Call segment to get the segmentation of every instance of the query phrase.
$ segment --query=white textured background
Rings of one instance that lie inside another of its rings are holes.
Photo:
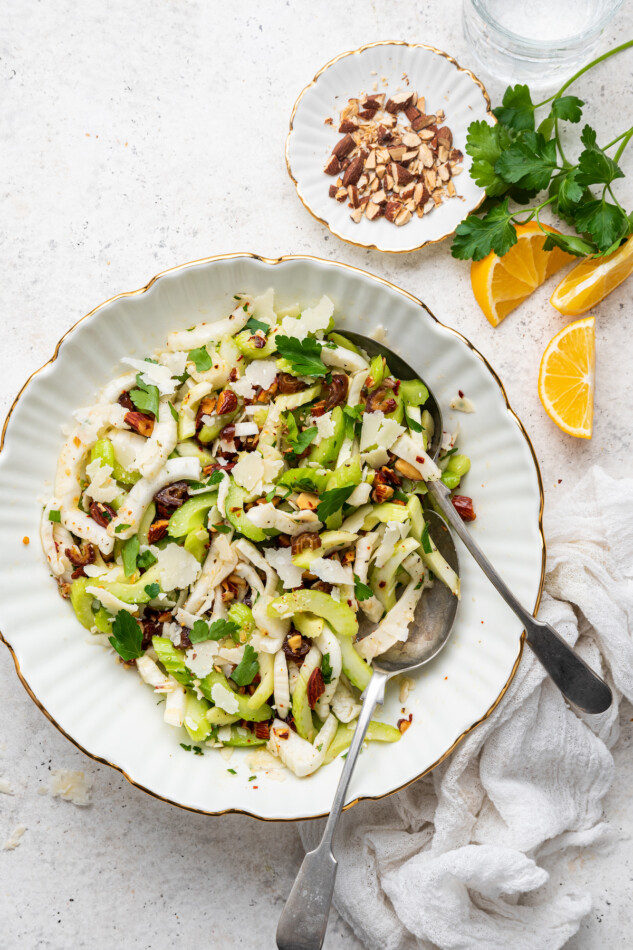
[[[423,298],[438,317],[468,335],[503,377],[511,403],[527,426],[540,460],[548,503],[595,461],[614,474],[628,466],[631,450],[630,285],[618,289],[597,311],[597,386],[595,432],[592,442],[573,441],[558,431],[542,412],[535,387],[542,349],[564,320],[546,303],[551,289],[543,290],[495,331],[488,325],[472,299],[467,266],[452,260],[446,244],[399,258],[344,246],[303,210],[286,173],[283,152],[289,114],[297,94],[323,63],[344,50],[384,38],[438,45],[468,65],[458,0],[349,0],[345,5],[309,0],[224,0],[102,0],[98,3],[66,0],[4,0],[0,12],[0,311],[2,334],[1,408],[3,415],[25,378],[49,357],[60,335],[102,299],[143,284],[157,271],[194,258],[245,249],[271,256],[302,252],[345,261],[381,274]],[[16,797],[0,796],[0,844],[19,823],[29,827],[17,851],[0,853],[0,943],[5,950],[57,950],[112,947],[166,950],[174,945],[254,950],[273,946],[276,920],[302,854],[297,829],[233,816],[211,819],[177,810],[131,788],[119,774],[84,757],[47,722],[18,683],[8,652],[0,649],[0,773],[14,785]],[[616,758],[619,775],[604,805],[618,841],[609,855],[592,853],[551,867],[553,888],[564,878],[594,893],[594,908],[568,949],[629,948],[633,906],[629,837],[633,827],[630,707],[626,708]],[[607,142],[629,125],[633,110],[633,52],[595,71],[573,91],[590,101],[586,114]],[[84,769],[94,783],[93,804],[86,809],[36,794],[54,768]],[[359,950],[360,944],[334,913],[325,947]],[[633,12],[629,3],[615,21],[606,40],[612,46],[631,35]],[[495,102],[503,88],[492,80],[487,85]],[[633,190],[620,190],[632,206]]]

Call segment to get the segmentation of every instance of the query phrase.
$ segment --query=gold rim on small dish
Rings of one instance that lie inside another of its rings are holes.
[[[537,477],[539,496],[538,529],[541,546],[541,574],[533,612],[537,611],[542,597],[545,575],[546,548],[543,527],[544,492],[540,469],[532,442],[522,422],[510,405],[504,385],[496,372],[487,360],[463,334],[439,321],[425,304],[412,294],[382,277],[346,263],[328,260],[311,255],[286,255],[275,259],[248,252],[240,252],[212,256],[181,264],[158,273],[144,286],[136,290],[117,294],[98,305],[74,323],[60,338],[50,359],[30,375],[14,399],[5,419],[0,438],[0,453],[4,448],[6,433],[12,415],[20,399],[33,379],[56,360],[62,343],[82,322],[116,300],[138,296],[145,293],[160,279],[182,270],[222,260],[241,259],[254,259],[273,266],[292,260],[307,260],[352,271],[378,282],[397,292],[421,308],[440,326],[463,342],[486,367],[501,391],[509,416],[515,422],[529,447]],[[265,822],[288,822],[314,820],[326,817],[328,813],[294,818],[267,818],[245,809],[233,808],[211,811],[186,805],[157,793],[138,782],[122,767],[90,751],[70,735],[54,718],[31,688],[21,671],[19,661],[11,644],[0,630],[0,640],[8,649],[14,663],[17,675],[26,691],[37,707],[65,738],[88,757],[117,771],[133,786],[158,800],[187,811],[212,816],[240,814]],[[447,750],[432,764],[397,788],[379,795],[362,795],[344,805],[345,811],[362,801],[379,800],[401,791],[427,774],[444,761],[464,739],[493,713],[506,693],[517,671],[522,655],[525,638],[525,630],[519,637],[519,649],[508,679],[487,711],[459,735]]]
[[[392,41],[379,41],[361,46],[357,49],[344,52],[338,55],[325,64],[299,94],[293,106],[285,146],[285,158],[287,171],[294,185],[301,203],[314,219],[320,222],[335,236],[350,245],[389,254],[400,254],[413,253],[427,246],[440,243],[454,234],[454,230],[449,231],[437,238],[427,240],[414,247],[399,250],[384,248],[377,244],[371,244],[355,241],[334,228],[327,220],[319,216],[312,208],[304,196],[291,168],[289,152],[291,137],[293,133],[295,115],[302,100],[308,90],[315,86],[320,77],[330,68],[344,58],[361,54],[366,50],[385,46],[398,46],[426,50],[443,57],[455,66],[458,72],[466,73],[481,91],[487,107],[486,114],[492,122],[497,123],[492,111],[490,98],[483,83],[470,69],[460,66],[456,59],[444,51],[427,44],[414,44],[403,41]],[[469,214],[475,212],[483,203],[486,197],[484,193],[479,201],[472,207],[465,211],[464,218]]]

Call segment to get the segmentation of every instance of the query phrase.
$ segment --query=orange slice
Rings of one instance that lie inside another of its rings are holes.
[[[590,316],[570,324],[557,333],[549,343],[543,355],[540,368],[538,384],[539,397],[548,415],[561,429],[571,435],[582,438],[591,438],[592,432],[595,358],[594,317]]]
[[[493,251],[483,259],[471,264],[471,283],[476,300],[491,324],[495,327],[513,310],[549,277],[575,258],[556,247],[550,252],[542,251],[546,236],[536,222],[516,226],[518,241],[505,256],[499,258]],[[548,231],[559,233],[554,228],[543,226]]]
[[[550,299],[551,304],[564,315],[573,316],[582,314],[600,302],[633,272],[633,238],[629,238],[612,254],[607,257],[585,259],[570,271],[556,288]]]

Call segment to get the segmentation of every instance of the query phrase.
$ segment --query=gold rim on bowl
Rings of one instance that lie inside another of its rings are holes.
[[[305,260],[353,271],[382,284],[397,292],[421,308],[439,325],[463,342],[486,367],[499,387],[505,402],[508,413],[518,427],[529,447],[537,476],[539,491],[539,535],[542,549],[540,581],[533,612],[537,612],[544,586],[546,550],[543,528],[544,497],[542,479],[536,453],[525,427],[510,405],[503,383],[488,361],[462,333],[440,322],[424,303],[414,296],[386,279],[349,264],[327,260],[310,255],[286,255],[275,259],[248,252],[240,252],[211,256],[172,267],[157,274],[144,286],[136,290],[117,294],[98,305],[73,324],[60,338],[50,359],[31,374],[14,399],[5,419],[0,438],[0,453],[3,449],[8,425],[17,403],[34,377],[55,361],[64,340],[85,320],[116,300],[145,294],[159,279],[178,271],[222,260],[250,258],[272,266],[294,260]],[[327,813],[296,818],[265,818],[245,809],[231,808],[214,811],[189,806],[160,795],[136,781],[122,767],[91,752],[71,736],[54,718],[35,694],[21,671],[19,661],[11,644],[0,630],[0,641],[6,645],[13,660],[18,677],[33,702],[60,733],[81,751],[95,761],[115,769],[133,786],[154,798],[187,811],[213,816],[240,814],[262,821],[280,821],[287,822],[311,820],[326,817]],[[462,740],[490,716],[500,703],[515,675],[522,655],[525,636],[524,630],[519,639],[519,650],[508,679],[499,694],[484,715],[461,733],[448,749],[433,763],[417,775],[397,788],[379,795],[363,795],[344,805],[345,811],[364,800],[379,800],[401,791],[428,773],[446,759]]]
[[[457,71],[466,73],[480,89],[487,105],[486,114],[496,124],[491,107],[490,97],[483,83],[470,69],[460,66],[456,59],[444,51],[427,44],[416,44],[394,40],[392,41],[379,41],[361,46],[357,49],[344,52],[338,55],[325,64],[315,75],[311,82],[306,85],[297,98],[292,110],[285,147],[285,157],[288,174],[294,184],[300,201],[313,218],[322,224],[335,236],[350,245],[389,254],[399,254],[412,253],[430,245],[437,244],[454,234],[454,230],[449,231],[437,238],[427,240],[414,247],[398,250],[385,248],[378,245],[354,241],[337,230],[326,220],[318,215],[312,208],[304,196],[291,168],[289,153],[291,136],[293,132],[295,115],[302,99],[309,89],[315,86],[320,76],[336,63],[345,57],[362,54],[366,50],[383,46],[402,46],[414,49],[424,49],[444,57],[456,67]],[[476,204],[465,212],[464,217],[476,211],[483,203],[485,199],[485,193]]]

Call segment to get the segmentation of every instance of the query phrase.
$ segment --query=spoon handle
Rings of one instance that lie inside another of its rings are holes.
[[[427,487],[435,503],[493,585],[508,605],[519,618],[525,627],[528,643],[548,674],[566,698],[586,712],[596,714],[604,712],[611,705],[612,697],[610,688],[567,644],[551,625],[536,619],[517,599],[476,543],[452,503],[448,489],[440,481],[428,481]]]
[[[388,675],[380,671],[375,671],[364,693],[363,704],[320,844],[316,849],[306,854],[298,873],[280,918],[276,934],[277,947],[281,950],[320,950],[324,941],[337,870],[337,862],[332,851],[332,840],[344,803],[351,776],[376,704],[384,699],[384,690]]]

